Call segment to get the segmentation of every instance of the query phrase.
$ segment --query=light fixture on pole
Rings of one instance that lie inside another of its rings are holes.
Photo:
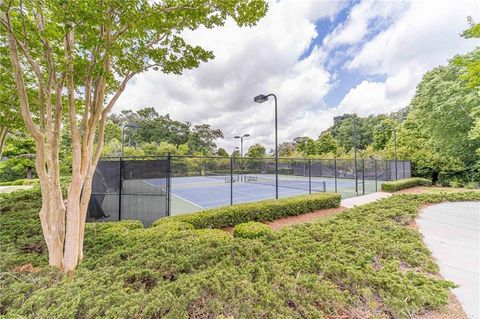
[[[125,128],[130,128],[135,129],[139,127],[138,125],[132,124],[125,124],[122,128],[122,145],[121,152],[122,158],[124,155],[124,146],[125,132]]]
[[[235,139],[240,139],[241,141],[241,143],[240,154],[243,159],[243,142],[244,138],[248,137],[251,135],[249,134],[244,134],[240,136],[234,136]]]
[[[274,99],[275,103],[275,171],[276,191],[276,199],[278,199],[278,129],[277,102],[277,98],[275,94],[269,94],[265,95],[261,94],[254,97],[254,102],[258,103],[262,103],[268,101],[268,99],[271,95]]]

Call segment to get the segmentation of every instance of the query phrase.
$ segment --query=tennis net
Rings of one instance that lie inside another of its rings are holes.
[[[315,192],[326,192],[326,181],[312,181],[307,178],[300,179],[288,178],[282,177],[284,178],[279,178],[278,183],[279,188],[280,187],[301,190],[308,192],[314,191]],[[276,187],[276,183],[275,176],[249,175],[245,175],[243,180],[246,183],[258,184]]]

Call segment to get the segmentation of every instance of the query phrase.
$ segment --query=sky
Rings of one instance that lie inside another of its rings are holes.
[[[184,32],[185,41],[212,51],[216,57],[196,69],[186,71],[181,75],[170,75],[155,71],[148,71],[133,78],[114,108],[114,114],[126,109],[137,110],[146,107],[153,107],[161,114],[170,114],[173,119],[199,124],[206,123],[222,130],[225,138],[217,141],[217,145],[231,151],[240,143],[232,137],[247,133],[251,135],[244,143],[245,149],[256,142],[271,148],[274,146],[274,101],[270,100],[262,104],[253,103],[253,97],[259,94],[274,93],[278,98],[279,143],[301,136],[318,137],[320,133],[332,125],[334,116],[346,113],[356,113],[363,117],[373,114],[387,114],[408,105],[423,74],[434,67],[444,64],[456,54],[466,53],[480,44],[478,40],[461,38],[459,34],[468,27],[467,15],[480,21],[480,0],[446,0],[376,1],[372,0],[332,1],[283,0],[269,2],[269,10],[256,26],[240,28],[231,19],[222,27]]]

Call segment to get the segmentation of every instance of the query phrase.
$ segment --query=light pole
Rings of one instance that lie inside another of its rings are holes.
[[[130,128],[135,128],[135,129],[139,127],[138,125],[132,124],[125,124],[122,128],[122,146],[121,153],[123,158],[124,154],[124,146],[125,132],[125,128],[129,127]]]
[[[356,119],[354,114],[346,114],[342,116],[338,116],[334,117],[334,121],[335,123],[341,120],[349,118],[352,118],[353,124],[353,134],[354,154],[354,159],[355,179],[355,189],[358,196],[358,184],[357,163],[357,148],[356,127]]]
[[[243,159],[243,142],[244,138],[248,137],[251,135],[249,134],[244,134],[241,136],[237,136],[233,137],[236,139],[240,139],[241,141],[241,146],[240,151],[241,149],[240,154]]]
[[[398,176],[397,161],[397,142],[396,131],[396,127],[392,127],[394,136],[394,157],[395,175],[395,180],[398,180]],[[377,129],[380,131],[385,130],[385,127],[382,126]]]
[[[254,97],[254,102],[258,103],[262,103],[268,101],[268,97],[272,96],[274,98],[275,104],[275,170],[276,192],[276,199],[278,199],[278,129],[277,102],[277,98],[275,94],[271,94],[265,95],[261,94]]]

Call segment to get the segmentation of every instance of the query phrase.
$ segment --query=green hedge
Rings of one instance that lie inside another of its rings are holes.
[[[179,221],[192,224],[196,228],[223,228],[250,221],[268,221],[277,219],[282,217],[299,215],[323,209],[339,207],[341,198],[340,194],[330,193],[319,193],[315,194],[275,200],[267,200],[258,202],[241,204],[212,209],[194,213],[164,218],[158,220],[151,225],[154,227],[172,221]]]
[[[18,179],[18,180],[2,182],[0,182],[0,186],[35,186],[39,185],[39,179]]]
[[[273,232],[271,228],[265,224],[258,222],[249,222],[236,225],[233,232],[233,237],[243,238],[247,238],[251,239],[261,237],[269,237],[273,235]]]
[[[413,177],[415,178],[409,178],[393,181],[382,183],[381,187],[382,191],[389,192],[393,192],[417,186],[432,186],[432,181],[428,179]]]

